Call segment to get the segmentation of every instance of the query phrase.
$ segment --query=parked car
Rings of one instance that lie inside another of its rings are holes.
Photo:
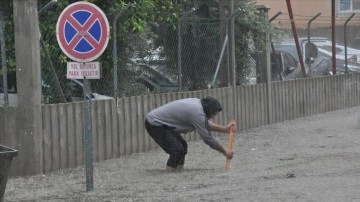
[[[279,50],[275,50],[275,52],[272,51],[270,56],[271,62],[271,80],[275,81],[282,80],[287,80],[291,79],[300,78],[302,77],[302,73],[300,65],[298,61],[289,53],[285,51]],[[252,58],[254,57],[250,57],[250,65],[251,71],[249,76],[247,79],[248,84],[256,84],[256,63],[255,59]]]
[[[319,52],[323,53],[327,56],[331,57],[332,55],[332,41],[327,38],[321,37],[311,37],[310,40],[313,43],[319,48]],[[360,63],[360,50],[347,46],[347,58],[348,62],[355,62]],[[343,59],[345,59],[345,46],[340,44],[336,43],[336,58]]]
[[[299,41],[301,52],[303,58],[306,74],[311,77],[327,75],[332,74],[331,71],[331,60],[323,55],[319,54],[319,51],[317,47],[314,43],[309,43],[308,45],[308,40],[304,38],[300,38]],[[299,59],[295,42],[292,40],[285,40],[281,42],[274,43],[274,47],[275,51],[283,51],[289,53],[299,64]],[[301,77],[297,73],[296,77]],[[302,73],[301,76],[302,78]]]
[[[347,63],[349,72],[360,72],[360,50],[349,47],[347,47]],[[332,41],[326,38],[320,37],[313,37],[310,39],[312,43],[316,44],[320,53],[321,54],[326,57],[331,59],[332,57]],[[336,62],[337,72],[342,73],[346,72],[345,71],[345,46],[338,44],[335,45],[336,55]]]
[[[145,86],[150,92],[173,92],[178,91],[178,82],[177,77],[178,75],[171,71],[167,67],[166,61],[164,57],[161,53],[163,52],[163,47],[158,47],[158,48],[150,50],[143,55],[139,55],[137,54],[131,58],[131,60],[127,66],[126,65],[127,70],[135,74],[136,76],[135,83]]]
[[[178,86],[176,81],[170,76],[163,71],[154,68],[149,65],[145,64],[138,64],[141,69],[141,73],[136,81],[143,84],[152,91],[163,92],[174,92],[178,90]]]
[[[278,51],[272,52],[271,55],[271,66],[272,80],[286,80],[290,79],[301,78],[302,76],[301,68],[299,62],[289,53],[285,51],[279,50]]]

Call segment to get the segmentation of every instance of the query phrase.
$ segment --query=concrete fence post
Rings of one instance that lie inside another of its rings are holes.
[[[16,169],[23,175],[30,175],[42,173],[43,169],[42,152],[42,134],[41,87],[41,74],[40,51],[40,43],[37,0],[13,0],[14,18],[15,49],[16,63],[17,88],[18,96],[17,119],[17,143],[15,147],[19,152],[18,157],[14,163],[15,170]]]

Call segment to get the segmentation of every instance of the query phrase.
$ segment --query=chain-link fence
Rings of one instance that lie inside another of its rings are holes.
[[[188,15],[184,15],[177,25],[156,25],[152,26],[144,32],[140,33],[127,32],[126,36],[121,35],[111,36],[106,51],[96,60],[101,62],[101,79],[91,80],[91,85],[94,96],[120,97],[141,95],[145,94],[195,90],[226,86],[230,85],[232,78],[229,62],[229,47],[228,41],[224,41],[226,33],[222,23],[225,19],[211,18],[202,18],[189,11]],[[56,18],[48,18],[46,13],[39,16],[39,20],[41,36],[42,93],[43,97],[43,103],[57,103],[83,99],[82,80],[66,79],[66,68],[68,59],[57,44],[56,33],[43,27],[56,24]],[[237,84],[256,83],[256,78],[264,68],[259,62],[258,42],[250,37],[239,37],[250,34],[244,32],[241,26],[235,23],[235,48],[236,80]],[[321,49],[322,54],[326,54],[327,44],[331,39],[331,16],[319,16],[308,24],[314,16],[306,16],[294,15],[298,37],[306,40],[310,35],[312,42],[317,38],[327,41]],[[346,30],[348,35],[344,34],[344,24],[348,18],[337,18],[336,41],[344,47],[344,39],[348,39],[347,46],[360,49],[359,20],[356,16],[349,22]],[[286,39],[293,40],[293,34],[290,23],[285,23],[289,14],[283,13],[271,23],[277,27],[277,34],[271,36],[275,52],[280,50],[277,43]],[[282,71],[293,71],[291,66],[284,63],[291,63],[282,54],[280,64],[276,64],[273,57],[272,62],[272,71],[274,75]],[[11,67],[7,74],[7,87],[10,92],[16,93],[16,72]],[[360,61],[355,49],[349,55],[350,67]],[[114,15],[108,15],[109,24],[114,25],[114,19],[117,26],[121,26],[122,21],[116,22]],[[2,72],[0,86],[2,95],[4,91],[3,73]],[[242,51],[245,46],[256,47],[247,52]],[[296,65],[300,62],[295,51],[293,55]],[[286,78],[286,75],[280,73],[279,77],[273,75],[273,79]],[[305,64],[315,65],[305,56],[304,60]],[[60,16],[61,8],[50,14]],[[10,54],[6,60],[7,64],[14,60]],[[337,61],[339,69],[344,66],[339,58]],[[11,30],[4,30],[5,35],[11,34]],[[331,69],[331,64],[325,64]],[[0,96],[0,102],[5,98]],[[279,71],[278,65],[282,66]]]
[[[160,93],[189,90],[204,89],[209,87],[214,76],[219,57],[220,49],[220,40],[219,19],[206,19],[190,17],[181,20],[178,25],[177,29],[170,25],[163,25],[157,28],[159,30],[149,29],[143,33],[132,33],[125,36],[125,40],[128,40],[127,46],[123,46],[120,41],[116,46],[117,51],[115,60],[113,57],[114,39],[119,38],[118,36],[112,36],[105,53],[98,59],[101,63],[101,79],[91,81],[93,93],[109,97],[113,97],[115,89],[117,88],[116,94],[120,97],[138,95],[150,93]],[[66,78],[66,59],[61,52],[57,49],[52,50],[50,44],[56,43],[56,37],[55,33],[42,33],[41,45],[43,90],[44,103],[52,103],[69,101],[82,98],[82,80],[71,80]],[[114,71],[117,71],[118,78],[114,78]],[[109,16],[109,22],[113,21],[112,16]],[[116,66],[112,62],[117,62]]]
[[[193,12],[189,12],[188,15],[184,15],[177,25],[155,25],[141,33],[126,32],[128,35],[111,35],[106,51],[96,60],[101,62],[101,79],[91,80],[91,85],[94,96],[99,95],[99,98],[119,96],[118,97],[142,95],[144,94],[194,90],[204,89],[212,87],[220,87],[229,85],[231,78],[228,57],[228,47],[224,39],[225,30],[221,27],[222,19],[200,17]],[[83,99],[82,80],[66,79],[67,58],[58,45],[55,30],[50,28],[56,25],[58,19],[48,16],[59,16],[62,10],[61,8],[47,10],[43,9],[39,16],[41,57],[42,99],[42,103],[57,103]],[[10,54],[6,62],[12,61],[11,65],[12,73],[7,74],[8,78],[15,78],[8,80],[16,95],[16,72],[14,54]],[[244,78],[247,63],[241,60],[237,60],[238,72],[237,78]],[[108,15],[109,24],[114,25],[114,15]],[[13,35],[13,30],[5,30],[6,35]],[[120,26],[123,22],[119,20],[115,25]],[[243,45],[248,43],[244,40],[238,43]],[[237,50],[238,56],[243,53]],[[13,23],[9,18],[7,23]],[[116,38],[118,43],[113,45]],[[116,46],[116,53],[112,52]],[[234,30],[240,31],[241,27]]]
[[[311,76],[312,72],[316,76],[327,75],[326,71],[314,72],[319,65],[327,66],[327,72],[330,74],[334,73],[334,69],[338,75],[347,72],[360,72],[360,20],[355,14],[350,13],[347,15],[336,16],[334,30],[332,27],[332,20],[331,16],[323,16],[320,12],[313,16],[307,16],[294,14],[294,22],[302,55],[306,73]],[[291,52],[295,59],[299,62],[299,56],[294,47],[290,48],[290,44],[295,44],[294,33],[290,22],[288,13],[282,13],[277,19],[273,21],[273,24],[281,28],[281,34],[274,36],[272,41],[276,50],[286,50],[287,52]],[[333,67],[332,50],[333,52],[332,43],[333,36],[335,36],[335,40],[336,44],[335,48],[336,58],[335,70]],[[322,64],[316,62],[321,60],[318,58],[323,58]],[[309,47],[306,45],[309,39],[311,43]]]
[[[323,37],[331,40],[332,36],[332,22],[331,16],[325,16],[320,13],[315,14],[312,16],[308,16],[296,14],[293,14],[298,36],[301,37],[307,38],[310,33],[310,37]],[[349,20],[348,24],[346,27],[347,32],[346,35],[347,41],[352,47],[356,48],[360,48],[360,16],[354,15],[351,19],[352,12],[347,15],[336,16],[335,22],[336,42],[340,44],[344,44],[345,35],[344,34],[344,26],[347,20]],[[293,35],[290,22],[288,13],[283,13],[273,21],[273,25],[274,25],[282,29],[282,35],[277,36],[277,40],[282,39],[293,39]]]
[[[66,77],[67,71],[67,62],[70,61],[62,52],[60,48],[57,44],[56,32],[50,32],[42,31],[42,18],[47,18],[46,14],[39,16],[39,20],[41,36],[40,42],[41,48],[42,80],[42,85],[43,103],[50,103],[67,102],[77,100],[82,100],[83,94],[83,89],[82,80],[69,79]],[[102,76],[101,79],[95,80],[91,80],[92,86],[92,90],[102,95],[110,95],[113,91],[111,88],[113,79],[111,76],[112,67],[111,58],[101,58],[101,72]],[[51,24],[55,26],[58,19],[52,18],[53,22],[47,21],[46,25]],[[103,54],[108,56],[110,54]]]

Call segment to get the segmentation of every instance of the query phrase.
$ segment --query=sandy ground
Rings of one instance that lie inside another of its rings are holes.
[[[5,201],[132,201],[273,201],[309,201],[344,202],[360,200],[360,129],[357,129],[357,117],[360,113],[360,108],[357,107],[294,120],[244,131],[238,131],[233,146],[235,154],[231,162],[231,168],[229,172],[224,171],[225,158],[219,153],[211,149],[201,141],[189,143],[189,151],[183,173],[165,174],[163,170],[167,156],[162,150],[158,149],[145,153],[136,154],[94,164],[94,191],[86,193],[85,167],[59,171],[44,175],[34,176],[26,178],[11,178],[8,182],[5,195]],[[223,145],[227,144],[227,137],[218,137]]]

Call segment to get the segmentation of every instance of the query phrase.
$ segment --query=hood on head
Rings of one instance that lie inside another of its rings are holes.
[[[208,118],[212,115],[218,112],[222,111],[222,107],[219,101],[216,99],[212,97],[208,96],[209,97],[203,98],[201,99],[201,103],[205,113]]]

